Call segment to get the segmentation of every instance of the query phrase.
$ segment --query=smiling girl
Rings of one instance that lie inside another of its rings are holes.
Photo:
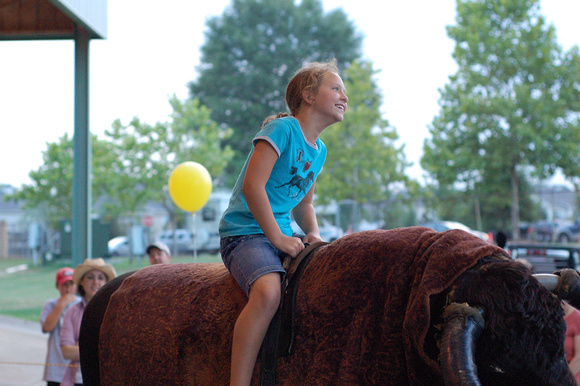
[[[233,334],[231,369],[231,385],[249,385],[259,350],[269,325],[279,305],[281,296],[281,281],[285,273],[280,259],[285,253],[295,258],[304,248],[304,244],[321,241],[313,201],[316,178],[321,171],[326,157],[326,147],[318,137],[328,126],[342,121],[348,102],[345,87],[337,69],[336,60],[325,63],[311,63],[298,70],[289,83],[286,90],[286,102],[291,114],[282,113],[266,118],[260,132],[253,138],[253,147],[244,165],[233,190],[229,205],[220,221],[221,253],[225,265],[248,296],[248,302],[237,319]],[[303,238],[294,235],[291,226],[291,214],[305,234]]]

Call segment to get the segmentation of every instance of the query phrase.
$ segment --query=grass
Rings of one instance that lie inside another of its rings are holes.
[[[0,314],[32,321],[39,321],[42,307],[46,300],[60,296],[55,287],[55,275],[57,270],[62,267],[71,265],[71,261],[57,261],[45,266],[31,266],[29,259],[12,259],[8,260],[0,260]],[[118,274],[139,269],[149,265],[149,261],[146,257],[141,259],[133,258],[111,258],[106,261],[113,265]],[[196,259],[192,256],[178,256],[172,257],[172,263],[194,263],[221,262],[220,255],[199,254]],[[24,264],[28,265],[28,269],[6,274],[6,269]]]

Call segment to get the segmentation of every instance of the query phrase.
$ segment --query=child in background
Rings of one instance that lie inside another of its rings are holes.
[[[62,322],[62,317],[65,311],[79,301],[81,298],[76,296],[76,286],[73,281],[73,268],[65,267],[58,270],[56,274],[56,289],[60,292],[60,297],[47,300],[43,306],[41,313],[40,321],[43,333],[49,333],[46,363],[50,365],[45,367],[43,379],[46,381],[48,386],[60,385],[62,381],[66,368],[70,361],[64,358],[60,346],[60,334]]]
[[[577,381],[580,385],[580,311],[572,306],[566,301],[562,301],[562,306],[565,313],[565,319],[567,327],[565,342],[565,350],[566,356],[569,366]]]
[[[286,102],[291,114],[282,113],[266,118],[260,132],[254,137],[252,150],[249,155],[233,190],[229,205],[220,221],[221,255],[227,268],[249,297],[248,302],[237,319],[233,334],[231,369],[231,385],[249,385],[259,350],[269,325],[279,305],[281,296],[281,281],[285,272],[279,257],[286,254],[296,257],[304,248],[304,243],[313,243],[321,240],[313,204],[315,181],[323,166],[326,156],[326,148],[319,136],[325,128],[342,120],[347,107],[348,96],[334,60],[327,63],[312,63],[299,70],[290,81],[286,90]],[[293,236],[290,213],[305,234],[304,239]]]

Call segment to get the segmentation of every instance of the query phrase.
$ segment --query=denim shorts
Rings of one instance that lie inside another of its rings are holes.
[[[249,295],[250,288],[255,280],[264,275],[273,272],[277,272],[281,273],[281,282],[285,275],[285,271],[282,266],[281,259],[285,254],[275,248],[265,235],[258,234],[256,235],[251,235],[224,237],[220,241],[220,250],[223,262],[232,275],[244,291]]]

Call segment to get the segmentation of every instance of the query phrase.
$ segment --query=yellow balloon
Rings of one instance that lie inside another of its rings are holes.
[[[173,201],[177,206],[186,211],[194,212],[203,207],[207,202],[212,190],[212,183],[210,174],[205,167],[198,163],[194,162],[184,162],[177,166],[172,172],[169,178],[168,186],[170,195]]]

